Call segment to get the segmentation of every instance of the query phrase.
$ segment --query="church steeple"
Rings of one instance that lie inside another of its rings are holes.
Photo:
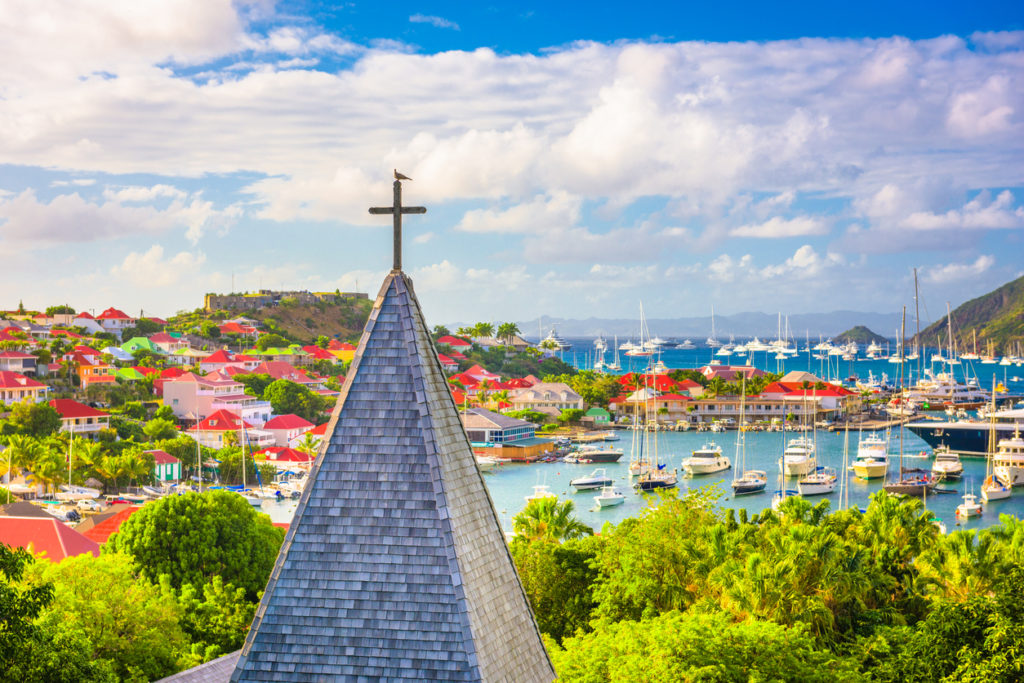
[[[510,555],[498,517],[478,469],[409,279],[401,271],[400,251],[396,248],[395,269],[387,276],[375,302],[317,458],[231,680],[236,681],[297,681],[356,678],[424,681],[552,681],[554,673]],[[395,221],[400,226],[400,183],[396,180]]]

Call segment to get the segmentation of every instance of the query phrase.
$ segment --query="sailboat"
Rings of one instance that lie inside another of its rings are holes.
[[[903,467],[904,454],[903,449],[903,426],[901,422],[900,426],[899,467],[899,474],[896,480],[883,485],[884,490],[890,493],[896,493],[916,496],[925,494],[934,487],[935,483],[933,478],[928,470],[913,468],[908,469]],[[906,309],[904,306],[901,327],[900,343],[902,348],[905,335],[905,327]],[[899,385],[901,391],[903,386],[903,369],[902,364],[900,368]]]
[[[786,477],[803,476],[816,470],[816,444],[805,436],[798,436],[786,444],[780,463],[780,467]],[[805,394],[803,399],[803,418],[806,424],[807,412]]]
[[[834,491],[838,483],[838,478],[834,468],[822,466],[817,466],[814,471],[806,475],[799,480],[798,479],[797,488],[800,494],[804,496],[829,494]],[[813,433],[815,449],[817,444],[816,439],[816,428]]]
[[[650,417],[650,396],[652,389],[650,385],[651,379],[654,375],[653,368],[649,361],[648,366],[643,375],[644,379],[643,401],[644,405],[644,419],[640,436],[641,440],[649,445],[653,440],[653,449],[647,448],[650,459],[647,463],[647,471],[640,474],[635,485],[639,490],[646,491],[662,488],[673,488],[677,486],[678,474],[675,469],[669,470],[667,464],[659,462],[659,437],[657,431],[657,424],[652,425]],[[649,335],[641,306],[641,343]],[[652,440],[650,434],[653,429],[655,433]]]
[[[986,477],[982,485],[981,498],[986,502],[1009,498],[1012,493],[1012,480],[1006,480],[998,475],[994,470],[995,434],[995,377],[993,377],[993,385],[990,414],[990,425],[988,445],[986,456]]]
[[[705,343],[710,348],[718,348],[723,344],[716,338],[714,316],[714,308],[712,304],[711,309],[711,335],[707,339]]]
[[[605,364],[605,369],[611,371],[616,372],[620,372],[622,368],[619,359],[619,346],[617,340],[617,334],[614,338],[614,358],[613,362],[609,364]]]
[[[245,423],[240,419],[241,424],[240,429],[241,451],[242,487],[238,492],[239,494],[255,507],[260,507],[262,504],[262,497],[253,494],[247,487],[246,480],[246,472],[245,451],[247,438],[245,432]]]
[[[784,472],[780,467],[780,472],[779,477],[780,487],[773,495],[771,505],[772,510],[777,512],[782,503],[787,498],[799,495],[797,491],[785,488],[785,479]],[[786,438],[785,434],[786,420],[783,418],[782,429],[782,443],[785,445],[783,449],[785,453]]]
[[[745,495],[762,492],[766,488],[767,480],[767,472],[759,470],[746,470],[745,433],[746,429],[745,420],[745,383],[746,373],[741,373],[742,379],[741,390],[740,414],[737,434],[736,451],[736,458],[740,465],[741,476],[734,477],[731,485],[735,496],[740,495]]]

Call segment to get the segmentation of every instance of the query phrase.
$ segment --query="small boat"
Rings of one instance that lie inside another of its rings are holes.
[[[81,499],[77,501],[77,506],[80,510],[92,512],[97,512],[103,509],[103,505],[96,500],[86,498],[88,499]]]
[[[610,485],[602,488],[601,493],[594,497],[595,502],[599,508],[612,507],[624,504],[625,497],[622,493],[616,490]]]
[[[984,501],[987,502],[1009,498],[1012,493],[1012,485],[993,474],[987,477],[982,484],[982,491],[981,496]]]
[[[644,491],[648,491],[663,488],[673,488],[677,486],[678,480],[678,474],[675,469],[669,470],[663,465],[656,469],[650,470],[638,478],[635,488]]]
[[[249,502],[254,507],[262,507],[263,497],[250,490],[241,490],[236,492]]]
[[[143,492],[147,495],[152,498],[158,498],[162,497],[166,495],[166,491],[149,486],[142,486],[141,488]]]
[[[863,479],[873,479],[885,477],[888,469],[888,460],[884,457],[861,456],[851,464],[851,468],[854,472],[856,477]]]
[[[581,458],[594,463],[611,463],[618,462],[622,457],[624,453],[623,449],[619,448],[615,448],[590,446],[585,446],[576,453],[578,463]]]
[[[932,466],[932,472],[936,479],[946,480],[949,479],[959,479],[963,473],[963,465],[958,454],[952,453],[947,447],[941,447],[935,450],[935,459]]]
[[[803,496],[828,494],[834,491],[838,483],[838,478],[834,469],[826,467],[818,467],[815,472],[807,475],[798,481],[797,486],[799,494]]]
[[[61,485],[55,496],[56,500],[75,501],[86,499],[96,499],[103,495],[101,491],[97,489],[83,486],[71,485]]]
[[[722,448],[713,442],[707,442],[700,448],[693,451],[690,458],[685,459],[682,463],[683,469],[688,475],[703,474],[709,474],[729,469],[731,465],[729,458],[722,455]]]
[[[501,463],[500,459],[484,455],[477,455],[476,460],[479,471],[484,472],[489,472],[496,466]]]
[[[748,470],[743,472],[742,476],[733,480],[732,485],[734,495],[744,495],[762,492],[766,488],[767,480],[767,472],[758,470]]]
[[[612,478],[608,477],[604,468],[598,468],[589,475],[571,480],[569,484],[579,491],[598,489],[610,486],[613,482]]]
[[[956,513],[957,517],[968,517],[981,515],[983,511],[982,503],[978,501],[977,496],[970,493],[965,493],[963,497],[963,501],[956,509]]]
[[[924,495],[934,487],[936,483],[929,470],[917,468],[900,468],[900,479],[883,485],[885,491],[892,494],[901,494],[911,496],[919,496]]]
[[[1012,486],[1019,486],[1024,485],[1024,439],[1020,434],[1018,425],[1012,438],[1000,439],[993,460],[994,471],[1003,481],[1007,482]]]
[[[551,491],[547,485],[540,484],[533,487],[533,493],[525,497],[525,499],[528,503],[534,500],[538,500],[548,498],[557,498],[557,495]]]

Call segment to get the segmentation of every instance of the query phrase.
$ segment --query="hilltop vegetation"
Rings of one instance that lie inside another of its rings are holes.
[[[1024,276],[1002,286],[992,292],[964,303],[951,313],[954,341],[960,351],[973,349],[973,330],[977,332],[978,353],[985,352],[991,341],[997,353],[1010,353],[1013,349],[1013,345],[1024,340]],[[940,335],[945,343],[947,320],[945,316],[921,332],[922,343],[933,343]]]
[[[320,335],[352,342],[358,341],[373,304],[372,300],[343,298],[339,297],[334,302],[322,301],[310,304],[300,304],[287,298],[283,299],[280,305],[251,311],[218,310],[210,312],[200,309],[186,313],[179,313],[169,320],[169,328],[184,332],[201,330],[204,322],[220,324],[227,320],[243,316],[261,322],[266,330],[277,334],[292,342],[303,344],[313,344]]]
[[[873,331],[862,325],[858,325],[846,331],[834,338],[834,341],[842,343],[855,342],[859,344],[870,344],[871,342],[882,343],[887,342],[886,338],[873,332]]]

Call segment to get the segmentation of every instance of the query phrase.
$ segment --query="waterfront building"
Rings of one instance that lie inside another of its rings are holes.
[[[529,387],[512,390],[510,400],[514,410],[537,410],[543,408],[555,408],[559,410],[574,409],[583,409],[584,402],[581,396],[566,384],[562,382],[540,382]]]
[[[154,477],[157,482],[176,482],[181,480],[182,474],[182,464],[179,459],[162,450],[152,450],[144,452],[153,456],[154,462]]]
[[[259,429],[242,419],[237,414],[221,408],[187,430],[187,434],[204,446],[215,449],[220,449],[227,444],[227,434],[233,434],[237,439],[240,444],[244,434],[246,444],[255,448],[262,448],[274,445],[274,435],[270,432]]]

